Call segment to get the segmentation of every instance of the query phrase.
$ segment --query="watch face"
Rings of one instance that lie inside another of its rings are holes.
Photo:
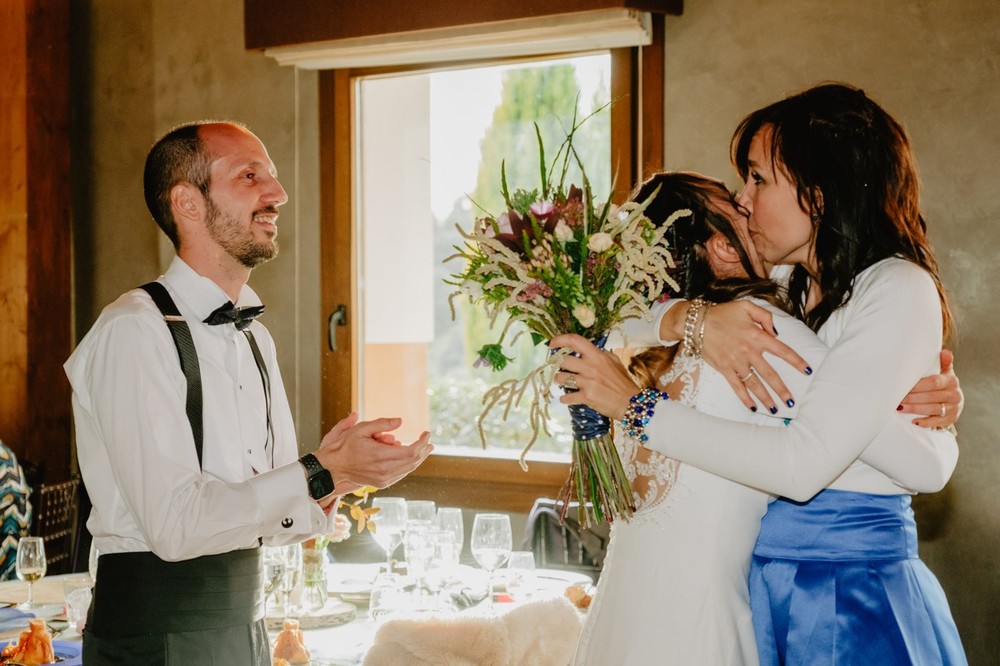
[[[319,499],[327,496],[334,490],[329,473],[325,474],[320,474],[310,477],[309,484],[310,496],[314,499]]]

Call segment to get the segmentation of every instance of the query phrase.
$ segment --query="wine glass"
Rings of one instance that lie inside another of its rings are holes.
[[[16,576],[27,583],[27,601],[17,607],[22,609],[29,609],[34,608],[33,593],[33,583],[41,579],[45,575],[47,567],[44,544],[42,537],[22,537],[18,542],[16,560]]]
[[[494,611],[493,596],[492,592],[493,588],[492,580],[494,571],[506,562],[512,550],[512,532],[509,516],[505,514],[484,513],[475,515],[471,538],[471,550],[474,557],[481,567],[488,572],[488,610],[491,615]]]
[[[432,555],[424,579],[425,587],[433,593],[438,595],[450,579],[455,567],[458,563],[454,546],[454,534],[446,530],[433,529],[426,532],[431,543]]]
[[[287,619],[289,613],[291,593],[298,582],[302,567],[302,551],[301,544],[290,544],[278,548],[278,554],[282,566],[282,570],[279,581],[279,588],[283,595],[283,619]]]
[[[377,497],[373,498],[372,507],[380,510],[371,516],[375,526],[373,537],[386,554],[387,566],[386,571],[392,573],[392,554],[402,541],[407,521],[407,511],[405,499],[397,497]]]
[[[280,583],[284,574],[284,560],[279,548],[265,547],[263,551],[264,583],[264,596],[265,617],[267,613],[267,602],[272,593],[277,593],[280,587]]]
[[[534,557],[532,551],[515,551],[510,554],[507,566],[506,588],[511,597],[520,602],[522,596],[527,599],[534,585],[536,576]]]
[[[407,509],[407,529],[414,527],[430,527],[435,520],[436,510],[436,506],[433,501],[421,500],[409,500],[406,505]]]
[[[449,531],[454,535],[453,547],[455,548],[454,561],[457,565],[463,549],[464,535],[464,522],[461,508],[453,507],[442,507],[438,509],[435,521],[437,529]]]
[[[423,587],[426,581],[427,571],[433,560],[435,549],[430,530],[422,525],[407,530],[405,538],[406,561],[408,571],[416,583],[417,600],[423,599]]]

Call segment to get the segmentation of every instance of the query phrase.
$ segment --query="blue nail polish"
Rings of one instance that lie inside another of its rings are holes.
[[[813,369],[810,367],[808,365],[805,369],[805,373],[806,375],[810,375],[813,373]]]
[[[757,408],[756,405],[754,405],[750,407],[750,410],[753,412],[757,412]]]
[[[789,399],[787,400],[786,401],[786,405],[790,408],[794,407],[795,403],[793,399]]]
[[[770,413],[772,414],[776,414],[778,410],[778,408],[773,406],[769,408]]]

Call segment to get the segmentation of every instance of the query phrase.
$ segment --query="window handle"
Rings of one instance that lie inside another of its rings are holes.
[[[328,343],[330,351],[337,352],[336,332],[334,327],[347,325],[347,306],[341,303],[328,318]]]

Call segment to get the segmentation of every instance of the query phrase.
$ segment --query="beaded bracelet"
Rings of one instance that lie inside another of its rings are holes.
[[[668,400],[669,396],[666,393],[653,388],[647,388],[630,398],[629,404],[624,415],[620,420],[620,424],[627,435],[643,443],[649,440],[645,432],[645,428],[653,414],[657,403],[661,400]]]

